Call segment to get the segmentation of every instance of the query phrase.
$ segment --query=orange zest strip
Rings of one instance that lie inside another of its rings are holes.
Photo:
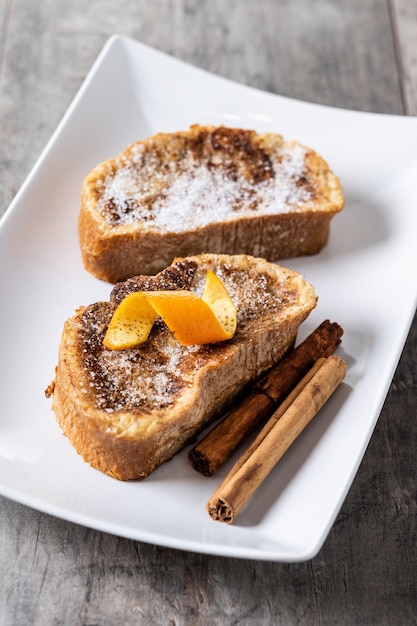
[[[203,294],[201,298],[194,293],[186,290],[137,292],[127,295],[116,309],[103,342],[105,346],[111,349],[124,349],[132,347],[146,341],[157,316],[161,317],[178,341],[183,345],[205,344],[214,343],[233,338],[236,330],[236,310],[224,285],[214,272],[209,269]]]
[[[217,275],[212,271],[208,269],[206,280],[205,288],[201,299],[209,306],[215,316],[225,332],[229,335],[227,338],[233,337],[236,331],[237,313],[228,293],[223,283]]]
[[[144,292],[135,292],[128,295],[117,308],[114,313],[103,341],[104,345],[110,349],[124,349],[132,347],[146,341],[151,331],[153,325],[158,315],[153,308],[148,302]]]

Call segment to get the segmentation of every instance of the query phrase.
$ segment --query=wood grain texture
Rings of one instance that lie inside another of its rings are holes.
[[[283,564],[222,558],[182,552],[118,538],[59,520],[5,499],[0,499],[0,626],[78,624],[220,625],[291,624],[408,626],[415,623],[417,612],[416,502],[417,382],[417,319],[411,331],[378,424],[351,490],[319,555],[307,563]],[[196,65],[238,81],[284,95],[335,106],[396,114],[417,113],[416,24],[414,0],[281,0],[229,0],[135,0],[90,2],[55,0],[1,0],[0,9],[0,214],[4,212],[52,133],[107,38],[115,32],[132,36]]]
[[[391,8],[392,24],[397,57],[398,68],[402,90],[404,103],[404,112],[409,115],[417,115],[417,3],[413,0],[391,0]]]

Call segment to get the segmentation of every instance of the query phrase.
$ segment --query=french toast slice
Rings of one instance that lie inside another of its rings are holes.
[[[78,309],[75,315],[65,322],[59,353],[59,360],[54,381],[51,385],[53,410],[63,431],[79,454],[94,468],[121,480],[142,479],[175,454],[196,436],[202,428],[229,405],[241,390],[277,362],[294,344],[299,326],[315,306],[317,298],[313,287],[299,274],[261,259],[245,255],[205,255],[177,259],[167,268],[155,276],[137,276],[114,286],[109,302],[100,302]],[[200,294],[208,270],[213,270],[223,282],[237,310],[237,329],[233,339],[213,344],[184,346],[177,341],[161,319],[157,320],[147,341],[135,347],[123,350],[109,350],[103,344],[103,339],[114,310],[126,295],[135,291],[172,290],[185,289]]]
[[[117,157],[103,162],[92,170],[83,182],[79,220],[79,239],[85,269],[97,277],[113,283],[137,274],[152,274],[164,269],[175,256],[187,256],[206,252],[236,254],[245,253],[274,261],[291,257],[318,253],[327,242],[331,218],[343,208],[344,200],[339,180],[318,154],[294,141],[285,141],[281,135],[234,128],[195,125],[185,132],[160,133],[131,145]]]

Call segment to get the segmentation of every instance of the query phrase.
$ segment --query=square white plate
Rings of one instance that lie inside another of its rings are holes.
[[[109,40],[63,119],[0,225],[0,291],[3,299],[0,314],[0,494],[35,508],[92,528],[151,543],[210,554],[287,562],[308,559],[318,552],[343,502],[373,431],[407,335],[416,306],[417,228],[417,119],[352,112],[300,102],[262,92],[213,76],[124,37],[116,36]],[[76,231],[82,179],[96,163],[116,155],[132,142],[157,132],[184,129],[194,122],[230,125],[282,133],[287,139],[296,139],[321,153],[341,179],[347,199],[344,211],[333,220],[329,244],[318,256],[281,262],[307,276],[319,294],[319,305],[302,327],[300,340],[326,318],[340,323],[346,331],[339,353],[348,361],[348,378],[296,442],[231,526],[212,521],[205,512],[205,504],[231,464],[210,480],[199,475],[190,467],[185,450],[141,483],[120,483],[90,468],[76,454],[56,424],[44,390],[53,377],[63,322],[80,305],[108,298],[111,287],[87,274],[82,267]]]

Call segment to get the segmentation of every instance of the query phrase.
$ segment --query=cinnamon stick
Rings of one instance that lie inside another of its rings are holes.
[[[328,399],[343,379],[346,373],[346,363],[339,357],[334,355],[329,357],[320,359],[312,375],[307,382],[303,381],[302,388],[283,413],[279,410],[278,416],[273,415],[248,451],[237,463],[207,503],[206,508],[212,519],[228,523],[232,523],[240,511],[291,445]]]
[[[276,423],[282,416],[299,395],[316,373],[322,366],[324,361],[324,357],[320,357],[309,371],[304,376],[301,380],[285,399],[278,407],[255,438],[247,450],[240,456],[238,460],[229,472],[227,476],[228,480],[238,471],[260,444],[265,437],[272,429]]]
[[[326,357],[332,354],[341,341],[343,330],[339,324],[325,320],[301,343],[268,372],[250,391],[249,395],[191,449],[188,456],[191,463],[195,470],[206,476],[212,476],[227,461],[245,438],[249,435],[268,418],[280,402],[285,398],[320,357]]]

